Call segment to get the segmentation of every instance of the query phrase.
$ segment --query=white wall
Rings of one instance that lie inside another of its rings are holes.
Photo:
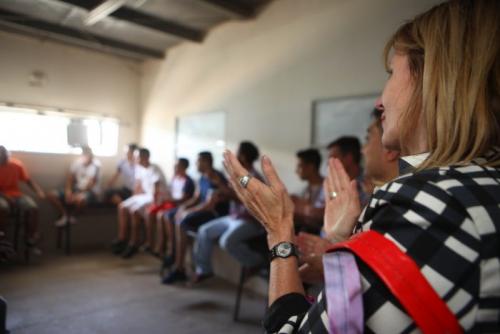
[[[228,23],[214,29],[202,45],[186,43],[170,51],[165,62],[151,61],[143,65],[142,98],[143,118],[142,137],[144,144],[152,149],[152,154],[167,166],[171,166],[174,149],[174,120],[177,115],[222,110],[227,112],[227,140],[231,149],[242,139],[253,140],[272,158],[281,175],[291,190],[296,190],[300,184],[294,173],[295,152],[310,145],[312,100],[320,98],[360,95],[380,92],[386,78],[382,60],[382,50],[387,39],[403,21],[439,2],[435,0],[376,0],[276,0],[256,20]]]
[[[0,32],[0,101],[82,110],[94,115],[106,114],[120,119],[126,125],[120,126],[119,154],[122,154],[122,145],[139,140],[140,124],[140,67],[137,62],[80,48],[43,40]],[[32,177],[47,190],[62,186],[70,163],[76,157],[71,155],[30,153],[26,152],[12,152],[13,156],[20,158],[26,165]],[[48,243],[54,237],[52,222],[56,217],[55,212],[46,202],[41,202],[42,232]],[[107,243],[113,237],[114,221],[96,232],[82,227],[81,232],[91,234],[87,240],[100,238]],[[43,87],[33,87],[29,85],[30,74],[36,70],[44,71],[48,77]],[[115,168],[118,157],[98,157],[103,164],[104,178],[108,178]],[[83,238],[81,233],[73,238],[76,243]],[[44,248],[53,248],[51,244]],[[40,129],[41,135],[45,129]]]
[[[43,40],[0,32],[0,101],[82,110],[94,115],[106,114],[117,118],[125,123],[120,128],[119,154],[122,145],[139,139],[140,125],[140,94],[139,89],[140,67],[136,62],[92,51]],[[46,187],[52,187],[64,184],[62,176],[66,172],[68,164],[75,156],[14,152],[13,155],[20,157],[33,172],[33,177]],[[47,74],[47,80],[42,87],[34,87],[29,85],[30,74],[37,69]],[[116,157],[100,159],[105,163],[105,171],[108,175],[114,168]],[[41,134],[45,129],[40,129]]]
[[[240,140],[248,139],[254,141],[273,161],[289,190],[296,191],[302,186],[295,174],[295,151],[310,146],[311,130],[311,111],[313,99],[372,94],[382,90],[386,77],[382,59],[382,51],[386,41],[402,22],[440,2],[436,0],[306,0],[276,0],[254,21],[227,23],[215,29],[201,45],[186,43],[170,51],[165,61],[150,61],[143,64],[142,97],[142,143],[151,149],[153,155],[170,172],[174,156],[175,117],[186,114],[221,110],[227,112],[226,129],[228,147],[234,149]],[[237,265],[226,255],[216,252],[216,273],[233,281],[237,281]],[[266,288],[254,281],[252,289],[264,292]]]

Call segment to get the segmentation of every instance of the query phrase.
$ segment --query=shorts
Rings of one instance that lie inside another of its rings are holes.
[[[173,208],[164,213],[163,217],[167,219],[172,223],[174,222],[174,219],[178,211],[178,208],[180,207],[176,207],[174,208]]]
[[[18,197],[10,198],[10,200],[14,202],[13,203],[15,207],[19,208],[22,212],[35,210],[39,209],[35,201],[29,196],[25,195],[22,195]],[[4,211],[8,211],[12,210],[10,202],[5,198],[4,197],[0,197],[0,210]]]
[[[152,204],[147,210],[149,214],[154,214],[155,216],[158,212],[163,211],[168,211],[172,209],[176,206],[175,203],[174,203],[170,201],[167,201],[157,205],[156,204]]]
[[[91,191],[85,191],[85,192],[73,189],[73,194],[83,194],[84,196],[85,202],[88,204],[92,204],[97,202],[97,197],[95,193]],[[56,194],[59,200],[65,205],[70,204],[66,202],[65,195],[65,191],[60,189],[56,190]]]
[[[200,211],[190,213],[179,222],[179,226],[186,231],[192,231],[196,232],[199,228],[203,224],[218,217],[214,211],[208,210]]]
[[[145,209],[153,202],[153,196],[149,194],[138,194],[130,197],[126,200],[121,203],[120,206],[127,209],[129,212],[134,213],[144,213]]]
[[[125,187],[121,187],[123,188],[118,188],[110,189],[105,192],[104,197],[105,202],[110,202],[111,198],[117,195],[123,200],[125,200],[132,196],[133,192],[129,188]]]

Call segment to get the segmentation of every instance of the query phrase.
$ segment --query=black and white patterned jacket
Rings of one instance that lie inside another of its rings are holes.
[[[391,240],[414,260],[422,273],[456,316],[465,332],[491,332],[500,333],[500,168],[482,167],[483,160],[498,159],[500,150],[495,149],[483,159],[476,159],[474,163],[466,166],[454,166],[431,169],[403,175],[383,186],[375,192],[360,218],[361,230],[375,230]],[[419,333],[418,328],[399,303],[373,273],[362,262],[358,262],[362,277],[363,298],[366,333]],[[286,295],[275,301],[266,314],[265,327],[268,332],[291,333],[328,333],[328,323],[326,299],[321,292],[315,304],[311,305],[299,294]]]

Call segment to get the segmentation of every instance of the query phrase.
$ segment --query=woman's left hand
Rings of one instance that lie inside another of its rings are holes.
[[[330,159],[329,164],[328,175],[324,182],[325,204],[324,227],[328,240],[335,242],[346,240],[351,236],[358,219],[361,212],[361,207],[357,187],[356,180],[350,180],[341,162],[337,159]]]
[[[269,158],[265,156],[262,159],[262,170],[269,185],[267,185],[252,176],[245,188],[240,182],[241,178],[250,174],[242,166],[234,154],[227,150],[224,154],[224,165],[229,175],[229,179],[233,188],[240,199],[245,206],[253,215],[257,219],[262,223],[268,234],[268,243],[271,248],[278,243],[284,241],[292,242],[294,233],[293,230],[293,217],[294,207],[285,187],[275,170]]]

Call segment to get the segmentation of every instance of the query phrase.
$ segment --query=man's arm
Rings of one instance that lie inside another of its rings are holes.
[[[44,199],[45,199],[46,196],[44,191],[43,190],[34,180],[30,179],[29,178],[26,182],[27,184],[34,193],[36,193],[39,198]]]
[[[108,188],[112,188],[117,181],[121,173],[120,169],[118,168],[112,177],[109,181],[107,185]]]

